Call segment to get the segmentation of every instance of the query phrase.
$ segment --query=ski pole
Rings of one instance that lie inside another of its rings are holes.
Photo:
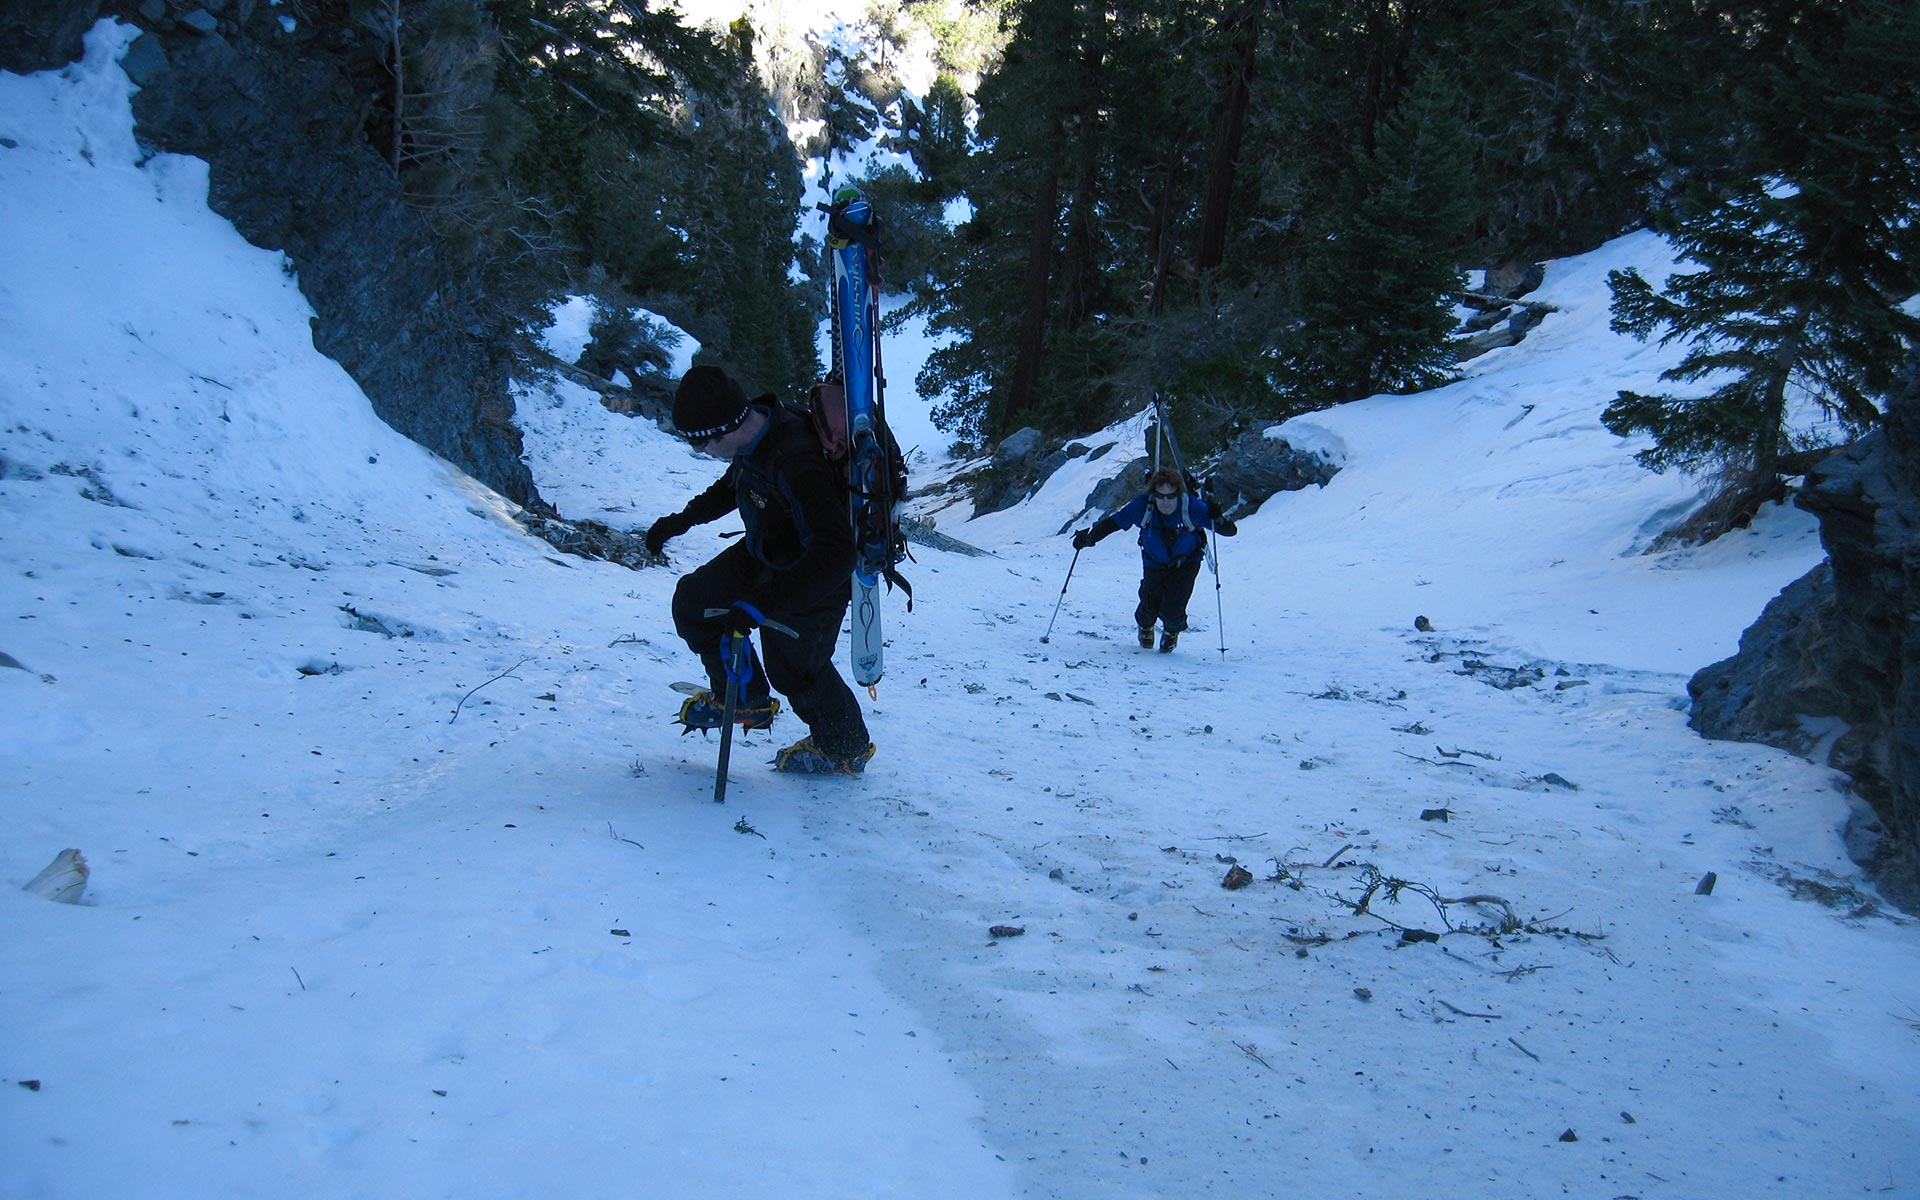
[[[1074,556],[1070,564],[1066,579],[1063,583],[1060,596],[1046,632],[1040,640],[1044,644],[1049,643],[1051,633],[1064,600],[1081,547],[1076,547]]]
[[[1221,582],[1217,558],[1218,531],[1210,530],[1212,544],[1209,555],[1209,564],[1215,580],[1217,626],[1219,634],[1219,649],[1223,656],[1226,652],[1224,637],[1224,623]]]

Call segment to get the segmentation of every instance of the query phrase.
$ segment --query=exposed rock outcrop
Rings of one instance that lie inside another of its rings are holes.
[[[139,89],[134,98],[137,136],[147,149],[194,155],[211,164],[210,204],[253,243],[288,255],[315,310],[314,345],[343,365],[388,424],[517,502],[535,498],[512,415],[506,364],[494,355],[481,323],[440,261],[438,238],[402,201],[397,182],[362,136],[360,104],[321,46],[322,31],[251,0],[205,2],[21,0],[0,6],[0,68],[21,72],[58,68],[80,57],[84,32],[101,16],[117,16],[146,30],[122,61]]]
[[[1742,638],[1738,655],[1700,671],[1691,682],[1693,727],[1710,737],[1763,742],[1808,754],[1824,743],[1821,718],[1844,723],[1827,756],[1829,764],[1848,773],[1876,815],[1879,828],[1852,831],[1888,894],[1909,909],[1920,907],[1920,408],[1920,364],[1915,365],[1889,400],[1885,425],[1814,467],[1797,502],[1819,517],[1829,560],[1783,591]]]
[[[80,58],[83,51],[82,38],[103,12],[104,4],[99,0],[8,0],[0,9],[0,70],[23,74],[62,67]]]
[[[1118,458],[1114,460],[1115,473],[1094,488],[1087,497],[1086,507],[1096,512],[1107,512],[1116,509],[1132,500],[1144,489],[1146,480],[1152,469],[1152,460],[1144,455],[1123,463]]]
[[[1148,453],[1123,459],[1109,442],[1089,451],[1085,444],[1048,442],[1037,429],[1024,429],[1008,437],[994,452],[990,465],[970,479],[977,516],[1007,509],[1030,497],[1063,465],[1083,456],[1091,461],[1107,458],[1109,469],[1084,499],[1086,510],[1104,512],[1120,507],[1142,492],[1154,461]],[[1250,513],[1278,492],[1325,485],[1340,469],[1339,457],[1318,446],[1294,446],[1284,437],[1272,437],[1263,429],[1243,434],[1207,462],[1189,465],[1207,477],[1217,504],[1236,517]]]
[[[982,515],[1010,508],[1030,496],[1066,458],[1057,451],[1051,455],[1046,455],[1047,441],[1038,429],[1026,426],[1007,437],[994,449],[989,466],[971,481],[976,515]]]
[[[1310,486],[1326,486],[1342,465],[1317,450],[1295,446],[1283,436],[1269,437],[1264,430],[1254,430],[1237,437],[1216,460],[1210,475],[1215,496],[1235,517],[1253,511],[1278,492],[1300,490]]]
[[[1464,362],[1494,349],[1516,344],[1547,315],[1555,310],[1551,305],[1519,299],[1540,286],[1544,279],[1544,269],[1540,264],[1525,262],[1498,265],[1488,270],[1481,291],[1457,293],[1456,301],[1474,311],[1457,332],[1454,347],[1458,361]]]
[[[140,91],[135,96],[136,131],[144,146],[201,157],[211,165],[211,206],[255,244],[284,252],[297,270],[303,292],[316,310],[314,345],[348,370],[386,423],[517,502],[526,503],[535,493],[514,427],[506,367],[489,349],[481,321],[442,263],[437,235],[404,202],[392,173],[364,139],[357,99],[336,66],[322,54],[302,55],[298,36],[275,22],[224,22],[211,34],[183,24],[166,33],[148,31],[137,44]]]

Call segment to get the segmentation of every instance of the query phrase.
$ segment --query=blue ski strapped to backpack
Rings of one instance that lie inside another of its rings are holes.
[[[810,390],[809,407],[827,457],[845,469],[856,549],[852,609],[851,664],[856,682],[870,688],[884,675],[878,586],[883,581],[904,591],[911,612],[912,590],[895,566],[907,556],[905,536],[898,523],[898,510],[906,491],[906,467],[885,419],[878,324],[877,220],[870,204],[852,187],[837,188],[832,203],[818,206],[829,214],[828,245],[832,268],[832,365],[828,380]]]

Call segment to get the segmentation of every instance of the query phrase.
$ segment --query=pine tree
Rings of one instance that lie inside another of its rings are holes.
[[[919,383],[923,395],[948,394],[935,419],[962,436],[999,435],[1027,422],[1057,429],[1102,421],[1158,384],[1152,359],[1153,327],[1170,294],[1176,266],[1193,258],[1179,243],[1191,233],[1210,111],[1193,99],[1205,86],[1203,70],[1234,46],[1210,18],[1221,8],[1244,11],[1246,0],[1136,0],[1107,6],[1078,0],[1029,0],[1011,11],[1018,23],[1000,66],[978,89],[980,150],[969,161],[966,192],[976,211],[949,249],[942,291],[923,304],[935,328],[966,336],[932,355]]]
[[[1621,392],[1602,418],[1616,434],[1651,433],[1657,443],[1637,456],[1650,469],[1724,470],[1724,519],[1735,525],[1781,491],[1780,475],[1805,469],[1792,452],[1811,448],[1795,430],[1795,401],[1812,401],[1854,433],[1878,420],[1877,400],[1920,339],[1920,320],[1900,307],[1920,286],[1920,102],[1911,86],[1911,66],[1920,59],[1920,16],[1909,4],[1870,1],[1827,7],[1796,24],[1796,36],[1770,61],[1753,63],[1750,88],[1737,98],[1752,152],[1764,155],[1755,173],[1725,184],[1718,199],[1698,199],[1672,222],[1670,236],[1694,268],[1672,275],[1658,292],[1634,271],[1613,273],[1615,329],[1689,347],[1681,363],[1662,375],[1667,381],[1710,384],[1705,394]]]
[[[1302,267],[1296,329],[1284,347],[1281,362],[1282,389],[1296,405],[1317,406],[1360,398],[1378,392],[1406,392],[1433,386],[1451,377],[1452,294],[1462,286],[1457,265],[1473,210],[1467,173],[1470,152],[1459,91],[1437,71],[1428,71],[1378,127],[1374,151],[1359,155],[1350,174],[1351,200],[1332,214]]]
[[[683,231],[674,269],[630,286],[651,305],[680,324],[703,344],[696,361],[723,365],[753,393],[791,390],[817,377],[820,369],[813,335],[821,293],[796,274],[792,232],[802,192],[799,160],[754,72],[751,28],[742,19],[728,32],[723,86],[691,90],[678,116],[678,140],[670,149],[645,161],[659,172],[657,204],[668,228]]]
[[[1106,420],[1156,387],[1230,418],[1431,385],[1446,378],[1458,266],[1582,250],[1635,224],[1656,181],[1705,177],[1742,148],[1752,123],[1702,103],[1686,87],[1692,67],[1714,80],[1743,81],[1748,63],[1725,48],[1792,45],[1774,34],[1806,0],[1748,0],[1710,7],[1691,0],[1512,0],[1494,10],[1433,0],[1019,0],[1008,9],[1015,31],[1000,65],[978,89],[978,138],[962,178],[976,215],[949,243],[920,311],[958,339],[929,358],[921,394],[946,396],[938,418],[966,436],[995,436],[1027,422],[1058,431]]]
[[[1725,88],[1707,81],[1687,28],[1700,19],[1689,0],[1622,4],[1614,0],[1506,0],[1498,5],[1439,5],[1414,50],[1423,64],[1445,63],[1464,87],[1464,117],[1471,131],[1471,168],[1477,192],[1473,223],[1479,261],[1486,263],[1576,254],[1641,224],[1657,168],[1646,147],[1671,136],[1711,138]]]
[[[925,313],[931,331],[959,337],[929,355],[916,386],[923,396],[947,395],[932,414],[940,428],[967,440],[1009,432],[1022,339],[1044,345],[1045,309],[1057,245],[1061,190],[1068,144],[1085,127],[1073,118],[1081,107],[1076,89],[1076,0],[1024,0],[1009,11],[1018,26],[999,67],[979,88],[979,139],[988,148],[968,161],[966,180],[975,215],[957,232],[942,272],[950,282],[914,307]]]
[[[721,51],[706,34],[681,25],[672,9],[652,10],[624,3],[555,5],[534,0],[489,0],[499,40],[497,87],[513,111],[514,123],[497,128],[493,138],[506,159],[520,207],[543,215],[589,265],[633,259],[625,244],[645,185],[635,174],[636,159],[673,138],[672,112],[685,86],[712,87],[721,80]]]
[[[942,71],[936,78],[925,100],[920,136],[911,149],[928,185],[928,199],[942,204],[957,194],[968,151],[968,99],[954,75]]]

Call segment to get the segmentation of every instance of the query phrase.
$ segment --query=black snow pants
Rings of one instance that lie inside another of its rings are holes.
[[[1150,629],[1157,619],[1167,633],[1180,633],[1188,627],[1187,607],[1202,563],[1198,556],[1190,560],[1167,567],[1144,566],[1135,621],[1140,628]]]
[[[740,699],[744,705],[764,701],[770,687],[786,697],[794,713],[807,725],[818,749],[832,756],[851,756],[865,750],[870,739],[857,699],[833,663],[836,642],[852,595],[850,577],[829,602],[801,611],[767,611],[764,616],[795,629],[797,638],[767,629],[759,630],[760,654]],[[677,582],[672,608],[676,632],[702,660],[713,696],[723,696],[726,680],[722,652],[726,619],[703,616],[707,609],[724,609],[753,592],[769,570],[750,555],[744,544],[736,543]]]

